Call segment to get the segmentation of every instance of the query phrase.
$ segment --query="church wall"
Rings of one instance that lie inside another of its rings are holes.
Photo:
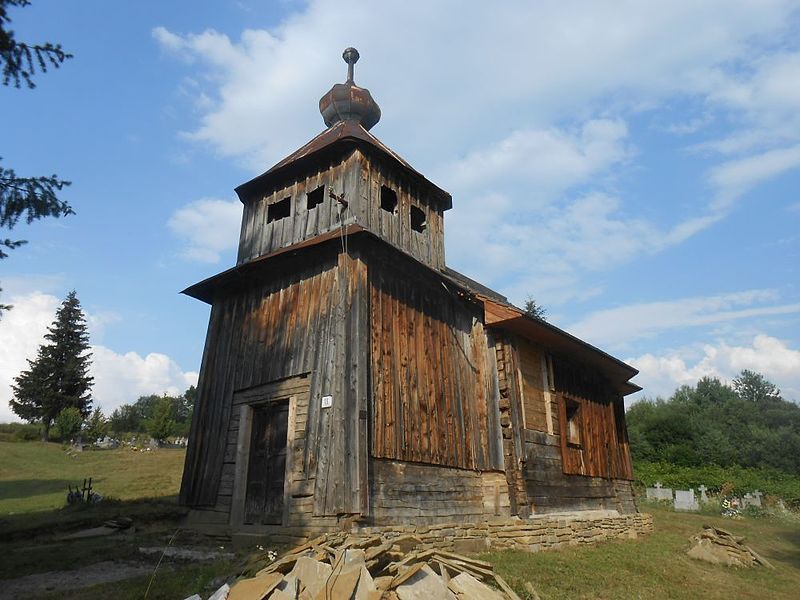
[[[302,467],[303,488],[313,500],[312,513],[318,516],[360,512],[366,504],[366,407],[367,381],[366,348],[359,346],[367,316],[359,297],[365,297],[366,270],[359,258],[340,253],[336,243],[306,251],[301,259],[282,260],[278,268],[213,301],[209,327],[180,497],[183,504],[229,513],[233,495],[232,482],[235,464],[229,452],[236,442],[238,410],[234,406],[234,398],[252,388],[290,377],[308,375],[308,389],[305,431],[298,432],[292,454],[301,452],[303,458],[294,462]],[[334,396],[331,408],[321,409],[321,397]]]
[[[374,457],[477,470],[503,470],[498,401],[497,369],[486,331],[483,326],[481,306],[467,300],[455,289],[444,288],[441,280],[393,252],[376,246],[369,250],[370,328],[372,383],[372,436],[371,453]]]
[[[376,157],[364,156],[361,161],[360,185],[361,189],[360,199],[362,203],[359,213],[360,222],[383,239],[422,262],[437,269],[445,268],[444,243],[444,214],[426,195],[425,188],[408,175],[388,166]],[[382,208],[382,186],[395,193],[397,203],[393,212]],[[413,229],[411,225],[411,211],[415,208],[420,210],[424,216],[425,230],[420,232]]]
[[[323,162],[312,172],[293,178],[277,189],[271,189],[247,199],[244,205],[237,263],[237,265],[340,227],[343,222],[353,221],[355,208],[358,204],[358,178],[360,154],[352,151],[347,157]],[[342,194],[350,207],[349,211],[329,196],[331,191],[338,196]]]

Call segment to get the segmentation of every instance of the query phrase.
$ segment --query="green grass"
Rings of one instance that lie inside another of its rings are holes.
[[[143,558],[137,551],[141,545],[164,545],[179,526],[183,512],[175,503],[183,465],[184,450],[161,450],[143,454],[126,450],[83,452],[71,458],[58,444],[0,442],[0,556],[0,580],[36,573],[77,568],[104,560],[156,561],[152,558]],[[642,504],[643,510],[654,515],[656,533],[633,540],[609,542],[593,546],[533,554],[511,551],[484,555],[523,598],[528,597],[523,584],[529,580],[544,600],[574,598],[628,598],[795,599],[800,585],[800,518],[764,517],[733,521],[714,514],[680,514],[655,505]],[[747,537],[747,543],[776,566],[775,571],[763,568],[739,569],[710,565],[686,557],[690,537],[708,523]],[[165,563],[158,572],[149,598],[184,598],[196,592],[209,596],[214,579],[236,575],[244,566],[221,562],[208,565]],[[73,591],[61,590],[48,597],[73,599],[142,598],[151,577],[147,576]],[[136,525],[136,534],[59,542],[57,532],[96,525],[116,516],[130,516]],[[64,507],[66,486],[92,476],[98,493],[119,498],[93,506]],[[183,546],[224,544],[181,530],[173,544]]]
[[[483,557],[493,563],[500,574],[525,598],[524,582],[529,581],[543,599],[606,598],[612,599],[688,598],[731,599],[796,599],[800,588],[800,525],[795,521],[774,519],[748,519],[734,521],[717,516],[677,513],[657,507],[647,507],[645,511],[653,513],[656,531],[635,541],[614,541],[595,546],[532,554],[516,551],[490,553]],[[740,569],[713,565],[691,559],[685,554],[689,546],[689,537],[701,531],[703,524],[711,524],[747,537],[746,543],[775,565],[775,571],[764,568]]]
[[[0,441],[0,518],[10,515],[56,509],[64,506],[68,484],[82,484],[84,478],[93,477],[93,489],[103,496],[126,500],[175,496],[179,490],[185,454],[184,449],[161,449],[150,452],[135,452],[127,448],[123,449],[67,453],[59,444],[35,442],[16,443]]]

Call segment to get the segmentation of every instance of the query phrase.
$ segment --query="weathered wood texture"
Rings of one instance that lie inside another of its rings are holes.
[[[559,430],[564,473],[623,479],[632,479],[632,467],[624,415],[623,401],[602,378],[591,370],[577,367],[561,359],[553,359],[553,366],[559,417]],[[578,406],[576,421],[580,439],[580,444],[568,443],[568,432],[567,405],[568,401]]]
[[[525,431],[526,445],[525,478],[529,498],[538,514],[568,510],[583,510],[614,509],[622,513],[634,513],[636,509],[633,499],[633,492],[630,482],[613,479],[565,474],[562,468],[561,444],[558,436],[535,431]]]
[[[341,195],[354,204],[350,211],[354,210],[356,204],[360,154],[351,151],[349,156],[320,164],[315,171],[293,179],[278,189],[268,189],[263,193],[246,200],[243,213],[237,264],[241,263],[327,232],[338,227],[350,216],[342,206],[330,197],[329,192]],[[290,212],[288,216],[269,222],[270,207],[289,198]],[[322,203],[308,209],[308,193],[323,186]]]
[[[442,285],[441,280],[418,269],[411,269],[397,252],[380,252],[376,249],[370,260],[372,389],[373,395],[372,455],[377,457],[480,470],[503,469],[495,359],[490,354],[479,308]]]
[[[195,507],[216,506],[227,446],[234,438],[230,438],[233,398],[234,392],[310,372],[308,422],[301,464],[306,478],[314,481],[314,513],[323,516],[366,511],[366,401],[368,374],[367,334],[358,333],[366,330],[366,266],[354,253],[342,254],[338,241],[307,251],[302,258],[277,261],[273,269],[262,274],[261,279],[245,282],[244,287],[214,301],[198,391],[198,399],[193,420],[181,491],[181,502]],[[321,409],[320,400],[326,394],[334,397],[331,408]]]
[[[517,372],[516,350],[511,338],[500,330],[495,330],[493,334],[499,385],[499,408],[503,442],[503,454],[506,478],[512,514],[527,517],[529,510],[529,503],[521,465],[525,455],[523,431],[521,397]]]
[[[550,413],[546,406],[545,390],[547,386],[543,376],[542,364],[546,360],[543,351],[526,340],[518,340],[519,364],[519,373],[522,383],[522,398],[524,421],[525,428],[541,431],[548,431],[548,417]],[[549,393],[547,399],[549,402]]]
[[[434,268],[444,268],[443,210],[427,201],[423,188],[410,177],[390,168],[376,157],[369,157],[354,148],[342,158],[321,163],[315,171],[294,178],[277,189],[269,189],[246,200],[243,213],[237,265],[338,228],[343,223],[356,222],[388,242]],[[397,205],[393,213],[381,208],[381,186],[387,186],[397,195]],[[412,206],[423,211],[425,226],[423,231],[416,231],[411,227],[410,216]],[[270,221],[270,208],[288,199],[289,215]],[[308,194],[322,187],[321,203],[309,207]],[[347,203],[341,204],[330,196],[331,192]]]
[[[270,408],[285,401],[290,401],[291,407],[288,417],[287,454],[285,480],[283,525],[288,525],[294,520],[290,517],[302,512],[297,505],[303,502],[296,500],[311,494],[304,458],[306,446],[306,431],[309,406],[310,374],[305,374],[235,392],[233,398],[232,416],[229,423],[221,477],[217,498],[216,509],[222,512],[231,507],[231,525],[240,526],[246,518],[244,509],[246,477],[249,469],[251,430],[242,420],[249,410],[260,407]],[[247,428],[240,436],[241,427]]]
[[[406,523],[476,522],[511,514],[505,476],[498,472],[481,472],[388,460],[376,459],[371,461],[371,494],[373,498],[372,514],[369,523],[377,525]]]
[[[408,176],[375,157],[362,155],[361,166],[361,202],[358,209],[359,222],[382,238],[426,264],[438,269],[445,268],[444,245],[444,222],[443,211],[429,202],[422,188]],[[397,194],[397,209],[392,213],[381,208],[381,188],[385,185]],[[425,228],[423,232],[414,231],[410,225],[410,213],[412,205],[418,208],[425,214]]]

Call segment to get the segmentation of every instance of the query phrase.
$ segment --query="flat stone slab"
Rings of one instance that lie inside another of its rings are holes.
[[[426,565],[394,590],[400,600],[451,600],[456,597],[448,588],[443,579],[438,575],[427,565]]]

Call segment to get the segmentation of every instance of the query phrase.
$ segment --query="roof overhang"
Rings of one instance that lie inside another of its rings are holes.
[[[544,347],[576,358],[582,362],[595,368],[606,376],[622,395],[627,395],[643,389],[630,381],[639,371],[633,367],[586,342],[543,320],[529,316],[519,309],[481,294],[475,294],[484,304],[486,326],[499,327],[519,335]]]
[[[181,292],[211,305],[220,290],[252,285],[254,280],[265,275],[271,267],[279,267],[303,250],[336,242],[346,237],[365,235],[369,238],[393,248],[399,253],[451,285],[455,285],[475,301],[483,304],[484,321],[487,326],[501,328],[525,338],[554,352],[562,353],[596,369],[605,376],[622,395],[627,395],[643,389],[629,380],[637,374],[638,370],[588,343],[545,321],[528,316],[520,309],[502,300],[502,296],[459,273],[448,268],[442,271],[431,268],[358,224],[352,223],[318,236],[275,251],[229,269],[186,288]]]
[[[264,173],[235,188],[237,194],[242,202],[246,202],[254,193],[277,186],[306,169],[312,161],[318,161],[343,154],[355,146],[376,154],[393,163],[425,189],[427,197],[444,210],[452,209],[452,198],[450,194],[433,183],[413,168],[410,164],[355,121],[340,121],[321,133],[305,145],[282,160]]]

